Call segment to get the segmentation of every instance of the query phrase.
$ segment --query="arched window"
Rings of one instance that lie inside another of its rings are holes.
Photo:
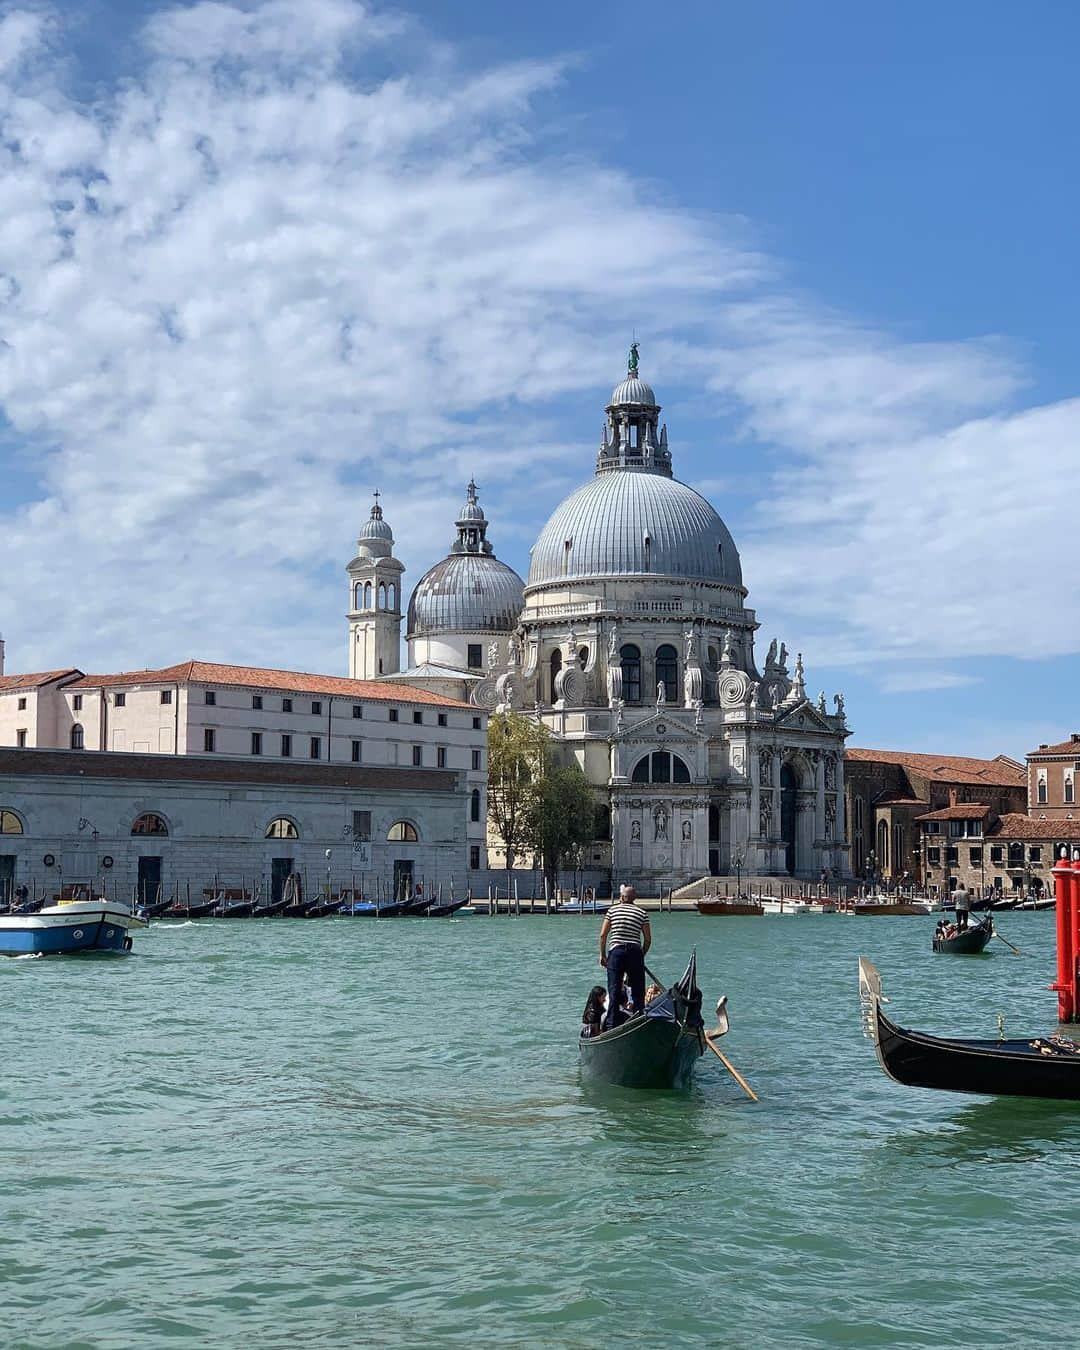
[[[1009,868],[1021,868],[1024,864],[1024,847],[1022,843],[1017,842],[1009,843],[1008,850],[1008,864]]]
[[[388,842],[416,842],[419,837],[415,826],[409,821],[401,820],[394,823],[388,831],[387,838]]]
[[[889,835],[887,822],[882,820],[878,823],[877,836],[877,868],[879,872],[884,873],[889,869]]]
[[[387,606],[390,610],[394,610],[396,607],[396,594],[395,585],[392,583],[388,585],[387,592]]]
[[[148,812],[140,815],[133,824],[131,831],[131,835],[167,836],[169,832],[166,823],[162,817],[156,813]]]
[[[663,784],[674,782],[679,783],[690,783],[691,776],[687,765],[681,758],[666,751],[656,751],[642,757],[634,767],[631,778],[632,782]]]
[[[620,649],[620,659],[623,681],[623,695],[626,702],[633,703],[641,703],[641,655],[639,647],[633,644],[625,644]]]
[[[904,827],[900,824],[894,824],[892,833],[893,853],[893,868],[894,876],[901,874],[904,869]]]
[[[550,655],[551,703],[557,702],[556,681],[562,666],[562,654],[560,648],[555,648]]]
[[[481,818],[481,797],[480,790],[477,788],[472,790],[470,801],[470,820],[473,822],[479,822]]]
[[[657,687],[662,682],[665,688],[665,698],[669,701],[678,701],[678,655],[675,647],[669,644],[664,644],[656,649],[655,666]]]
[[[372,606],[372,583],[369,581],[364,584],[364,595],[363,608],[370,610]]]
[[[20,835],[24,833],[23,824],[20,818],[15,812],[5,809],[0,809],[0,834],[7,835]]]
[[[589,654],[589,647],[583,646],[578,649],[578,663],[580,668],[584,670],[588,664]]]
[[[70,748],[73,750],[84,750],[84,729],[81,724],[76,723],[71,727],[70,738]]]
[[[378,592],[378,604],[377,606],[379,610],[386,610],[386,587],[384,583],[379,583]]]
[[[299,839],[299,830],[293,821],[285,817],[277,817],[270,822],[266,829],[264,837],[268,839],[287,839],[294,840]]]

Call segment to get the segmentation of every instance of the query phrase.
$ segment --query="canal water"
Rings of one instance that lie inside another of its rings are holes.
[[[754,1106],[710,1055],[688,1096],[586,1090],[578,1079],[576,1032],[587,989],[599,976],[594,917],[160,924],[137,936],[132,957],[0,962],[6,1055],[0,1100],[0,1341],[5,1347],[336,1346],[1029,1346],[1075,1339],[1080,1106],[984,1099],[903,1089],[884,1078],[860,1030],[856,955],[875,960],[900,1023],[971,1036],[996,1036],[999,1011],[1012,1034],[1053,1028],[1053,915],[1003,915],[1000,928],[1026,954],[967,959],[930,956],[931,918],[822,917],[719,919],[656,915],[650,967],[673,978],[696,943],[707,1008],[728,992],[733,1026],[725,1048],[763,1099]]]

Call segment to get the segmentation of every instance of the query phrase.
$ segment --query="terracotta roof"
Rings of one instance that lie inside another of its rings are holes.
[[[66,676],[82,674],[75,667],[47,672],[16,675],[0,675],[0,692],[38,688],[52,683]]]
[[[1050,841],[1080,840],[1080,818],[1072,820],[1057,818],[1038,819],[1022,813],[1004,813],[987,833],[987,837],[996,837]]]
[[[1066,741],[1052,745],[1045,745],[1028,753],[1028,759],[1046,756],[1069,755],[1080,757],[1080,732]]]
[[[1024,786],[1026,782],[1026,769],[1003,754],[991,760],[957,756],[945,756],[910,752],[868,749],[849,747],[845,752],[846,761],[893,764],[938,782],[957,782],[1003,786]]]
[[[924,807],[928,803],[923,799],[911,797],[901,791],[886,791],[874,798],[873,805],[878,806],[903,806]]]
[[[74,774],[84,779],[113,779],[169,783],[198,782],[277,786],[321,787],[414,792],[454,792],[461,789],[465,777],[456,771],[390,766],[363,766],[350,763],[317,764],[291,760],[256,760],[240,757],[50,750],[0,747],[0,775],[26,775],[48,777]]]
[[[193,660],[165,668],[103,675],[86,675],[66,687],[79,689],[173,683],[190,683],[284,691],[288,693],[308,693],[334,695],[393,704],[411,703],[461,708],[471,706],[460,701],[413,686],[396,684],[390,687],[380,681],[360,680],[298,672],[212,663]]]
[[[951,806],[927,813],[916,818],[917,821],[941,821],[957,819],[983,819],[990,813],[991,808],[987,805],[976,803],[960,803]]]

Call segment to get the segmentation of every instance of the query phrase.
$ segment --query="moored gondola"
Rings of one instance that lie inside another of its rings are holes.
[[[458,900],[454,900],[444,903],[437,902],[427,908],[424,912],[424,917],[435,918],[445,918],[450,917],[470,904],[470,898],[467,896]]]
[[[939,1037],[898,1027],[883,1013],[880,975],[872,964],[860,956],[859,963],[860,996],[863,1004],[864,1032],[874,1042],[879,1063],[889,1077],[902,1085],[976,1094],[1080,1100],[1080,1044],[1056,1035],[1018,1039],[966,1040]]]
[[[941,936],[941,930],[933,937],[932,946],[934,953],[940,953],[958,955],[977,955],[982,953],[995,934],[992,917],[988,914],[985,919],[949,937]]]
[[[591,1079],[623,1087],[649,1089],[688,1088],[696,1060],[705,1052],[706,1044],[701,1008],[701,993],[696,984],[696,952],[680,980],[646,1005],[645,1009],[618,1026],[596,1036],[579,1038],[582,1073]]]

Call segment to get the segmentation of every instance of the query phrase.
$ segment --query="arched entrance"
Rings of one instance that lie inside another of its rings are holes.
[[[790,763],[784,763],[781,768],[780,777],[781,798],[780,809],[780,834],[785,847],[785,869],[790,876],[796,872],[797,815],[796,796],[799,781],[795,771]]]

